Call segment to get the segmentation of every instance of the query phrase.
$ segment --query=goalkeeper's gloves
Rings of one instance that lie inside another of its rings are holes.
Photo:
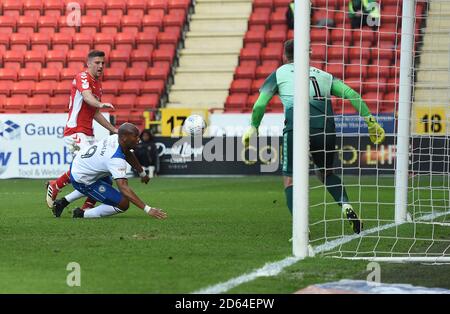
[[[383,128],[381,127],[373,116],[368,116],[370,117],[365,117],[365,120],[368,126],[368,130],[371,142],[375,144],[379,144],[383,142],[385,138],[385,132]]]
[[[255,135],[257,135],[257,130],[254,126],[250,126],[247,130],[243,135],[242,139],[242,143],[245,149],[246,148],[248,147],[250,142],[250,138]]]

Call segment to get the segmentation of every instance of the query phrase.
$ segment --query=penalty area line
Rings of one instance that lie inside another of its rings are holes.
[[[262,267],[253,271],[231,279],[225,282],[220,283],[192,292],[192,294],[217,294],[224,293],[244,283],[252,281],[260,277],[269,277],[278,275],[283,269],[292,265],[301,260],[300,258],[291,256],[277,262],[267,263]],[[315,253],[320,253],[328,251],[354,240],[367,235],[380,232],[393,227],[401,225],[408,222],[404,222],[400,223],[393,223],[384,225],[364,231],[359,234],[349,235],[343,237],[323,244],[313,248]],[[417,221],[426,221],[434,219],[444,215],[450,214],[450,210],[446,212],[426,215],[417,219]]]

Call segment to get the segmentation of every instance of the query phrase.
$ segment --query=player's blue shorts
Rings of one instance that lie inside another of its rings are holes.
[[[121,193],[112,186],[112,179],[110,176],[102,178],[90,185],[88,185],[76,182],[72,175],[70,177],[72,186],[78,191],[87,196],[101,203],[117,207],[123,197]]]

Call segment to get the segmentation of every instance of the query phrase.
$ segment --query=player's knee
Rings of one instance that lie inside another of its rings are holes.
[[[129,201],[128,199],[124,197],[123,199],[122,197],[122,199],[118,205],[118,208],[123,211],[124,211],[128,210],[129,206]]]

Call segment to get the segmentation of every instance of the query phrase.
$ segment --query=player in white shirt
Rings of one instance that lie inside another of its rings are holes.
[[[86,196],[90,197],[103,204],[85,211],[77,207],[73,212],[73,218],[96,218],[109,216],[126,211],[129,207],[129,203],[131,202],[151,216],[158,219],[164,219],[168,215],[160,209],[152,207],[144,203],[134,192],[128,185],[126,174],[128,156],[131,154],[130,150],[135,148],[139,141],[139,131],[136,126],[130,123],[124,123],[119,127],[118,134],[112,135],[82,150],[77,154],[72,163],[70,177],[72,186],[78,191],[78,198],[74,198],[67,200],[63,198],[63,202],[58,202],[59,206],[54,206],[54,213],[56,217],[60,216],[64,208],[71,202],[76,199]],[[112,179],[114,179],[119,189],[118,191],[112,185]]]

